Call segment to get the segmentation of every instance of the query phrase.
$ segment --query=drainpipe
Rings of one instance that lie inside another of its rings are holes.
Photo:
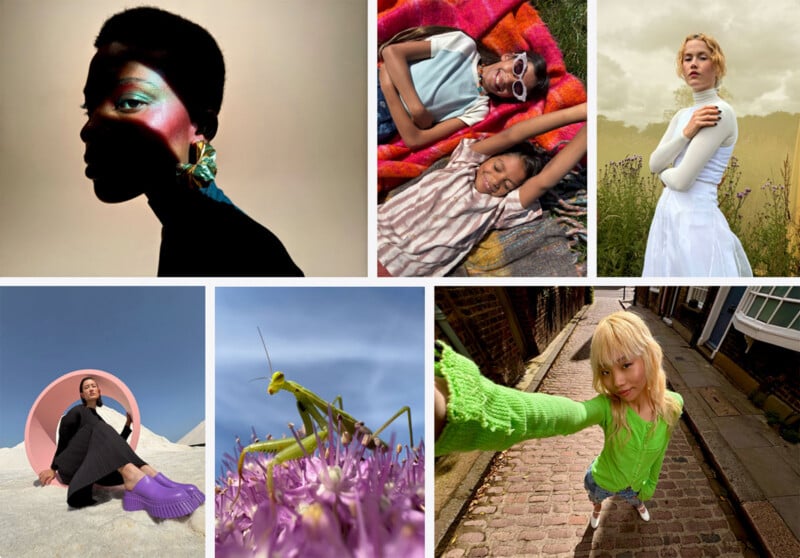
[[[447,338],[451,346],[459,353],[466,357],[472,359],[466,348],[460,340],[458,336],[447,320],[445,315],[437,305],[435,307],[435,320]]]

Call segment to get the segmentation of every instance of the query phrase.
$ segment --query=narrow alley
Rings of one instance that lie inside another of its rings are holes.
[[[651,516],[651,522],[644,522],[633,508],[622,500],[612,499],[604,501],[599,527],[593,530],[588,523],[592,508],[583,486],[584,473],[603,447],[603,433],[599,427],[592,427],[571,436],[527,441],[497,455],[465,514],[451,533],[441,555],[447,558],[493,556],[632,556],[639,558],[654,556],[755,556],[746,534],[732,514],[731,509],[707,474],[709,470],[682,420],[671,440],[654,497],[647,503]],[[594,302],[585,312],[564,345],[537,391],[565,396],[580,401],[595,397],[589,360],[589,346],[592,334],[599,320],[620,308],[620,290],[597,289]]]

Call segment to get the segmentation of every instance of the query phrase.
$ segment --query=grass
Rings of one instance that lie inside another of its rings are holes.
[[[601,172],[598,178],[597,200],[598,210],[597,245],[597,270],[598,276],[636,277],[641,276],[648,233],[658,198],[662,190],[660,182],[654,174],[642,173],[642,156],[632,155],[621,161],[608,163]]]
[[[567,71],[574,75],[586,83],[587,67],[587,5],[586,0],[531,0],[530,4],[535,7],[542,19],[547,25],[562,52]]]
[[[641,275],[648,232],[657,201],[663,189],[657,176],[642,169],[642,156],[633,154],[620,161],[607,163],[599,173],[597,197],[598,213],[597,248],[597,271],[599,276],[614,277],[636,277]],[[787,157],[782,166],[780,182],[766,180],[761,187],[765,201],[760,202],[752,218],[742,215],[752,189],[739,189],[740,164],[734,156],[729,163],[718,190],[719,206],[733,231],[740,239],[755,276],[768,277],[788,277],[800,275],[800,230],[792,223],[789,211],[789,193],[792,170]]]

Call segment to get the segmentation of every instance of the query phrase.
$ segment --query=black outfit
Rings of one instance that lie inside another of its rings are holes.
[[[140,467],[146,463],[136,455],[126,441],[132,430],[126,426],[119,434],[99,416],[95,410],[83,405],[77,405],[69,410],[62,419],[59,429],[59,441],[51,468],[56,471],[63,482],[69,484],[67,501],[70,506],[78,508],[94,504],[92,497],[92,485],[96,483],[105,486],[113,486],[123,484],[123,479],[117,469],[128,463]]]
[[[231,204],[214,200],[195,190],[187,189],[156,197],[149,196],[149,204],[163,225],[158,276],[192,276],[215,277],[238,276],[263,277],[285,276],[302,277],[303,273],[292,260],[282,243],[274,234]]]

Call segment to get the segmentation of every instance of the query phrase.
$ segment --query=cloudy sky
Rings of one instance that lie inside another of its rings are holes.
[[[674,90],[686,84],[675,74],[675,57],[684,37],[690,33],[703,32],[714,36],[719,42],[726,56],[728,71],[722,85],[731,95],[730,101],[738,115],[763,115],[778,111],[800,112],[800,5],[797,0],[775,0],[768,2],[754,2],[747,0],[706,1],[666,0],[645,3],[639,0],[602,0],[597,2],[597,54],[598,114],[638,126],[663,121],[664,110],[675,108]]]
[[[248,443],[253,426],[262,440],[268,433],[277,438],[289,435],[288,422],[302,426],[293,396],[284,390],[270,397],[266,391],[271,371],[256,328],[261,329],[274,371],[283,371],[288,379],[298,382],[329,401],[338,395],[342,396],[345,410],[374,430],[379,427],[404,405],[411,406],[415,446],[424,435],[424,292],[423,288],[351,287],[262,287],[258,288],[217,288],[215,293],[216,351],[215,467],[219,476],[221,455],[232,452],[237,436]],[[381,438],[388,442],[393,431],[399,443],[408,443],[408,424],[404,415]]]

